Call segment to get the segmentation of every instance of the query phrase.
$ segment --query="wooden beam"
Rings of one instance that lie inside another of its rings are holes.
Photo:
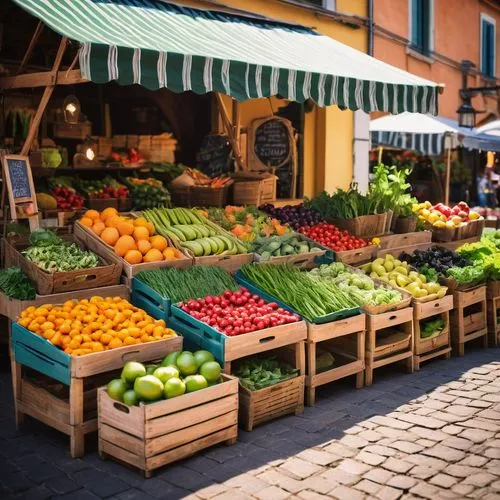
[[[18,68],[17,74],[21,74],[25,66],[29,60],[34,49],[43,30],[44,26],[43,22],[39,21],[26,52]]]
[[[221,96],[218,92],[214,92],[217,100],[219,113],[220,113],[224,126],[233,150],[237,167],[240,170],[246,170],[243,164],[242,158],[240,150],[239,145],[235,138],[235,131],[230,119],[226,108]]]
[[[79,69],[75,70],[65,71],[50,71],[25,74],[0,78],[0,89],[4,90],[11,89],[31,88],[40,87],[45,87],[51,85],[72,85],[82,83],[87,83],[89,80],[83,78]]]
[[[36,136],[41,119],[52,94],[55,87],[55,83],[46,87],[43,94],[36,112],[30,124],[30,127],[21,152],[21,155],[27,155]],[[68,41],[66,37],[62,37],[52,68],[52,72],[56,75],[61,63]]]

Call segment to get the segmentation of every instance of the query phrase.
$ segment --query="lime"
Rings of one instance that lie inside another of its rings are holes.
[[[176,364],[179,369],[180,373],[184,376],[192,375],[197,373],[198,369],[195,358],[191,352],[187,351],[184,351],[177,357]]]
[[[203,350],[199,350],[195,352],[194,353],[194,357],[196,361],[196,364],[198,368],[205,363],[210,361],[214,361],[215,359],[213,355],[209,351]]]
[[[122,401],[124,393],[127,391],[127,384],[124,380],[120,379],[115,379],[110,381],[107,385],[107,392],[109,396],[113,399],[118,401]]]
[[[172,366],[176,366],[176,361],[178,357],[181,353],[180,351],[176,351],[167,355],[163,360],[161,364],[163,366],[167,366],[171,365]]]
[[[161,398],[163,393],[163,384],[159,379],[152,375],[145,375],[136,379],[134,383],[134,390],[137,396],[140,400],[153,401]]]
[[[173,366],[161,366],[156,369],[153,374],[156,378],[158,378],[161,382],[165,384],[166,381],[171,378],[177,378],[179,377],[179,373],[178,369]]]
[[[208,383],[206,379],[201,375],[190,375],[184,379],[185,385],[186,383],[186,388],[187,392],[192,392],[203,389],[207,387],[208,387]]]
[[[156,369],[157,369],[159,365],[153,364],[149,364],[147,365],[146,366],[146,374],[151,375],[153,374]]]
[[[124,392],[123,397],[123,403],[129,406],[135,406],[138,402],[138,398],[134,390],[132,389]]]
[[[218,380],[220,376],[221,372],[221,366],[215,361],[208,361],[201,365],[199,372],[208,382],[213,382]]]
[[[186,392],[186,386],[184,382],[180,379],[176,377],[172,377],[165,382],[164,389],[164,394],[166,398],[171,398],[179,396]]]
[[[121,375],[122,380],[129,383],[134,383],[135,379],[139,377],[145,376],[147,373],[146,368],[143,364],[134,361],[130,361],[125,364],[122,370]]]

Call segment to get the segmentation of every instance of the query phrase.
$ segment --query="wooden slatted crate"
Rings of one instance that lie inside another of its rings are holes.
[[[491,299],[487,299],[488,330],[489,344],[491,347],[495,347],[499,344],[500,340],[500,296]]]
[[[111,457],[134,466],[143,471],[146,477],[150,477],[155,469],[194,454],[201,450],[219,443],[235,444],[237,436],[238,404],[238,382],[236,378],[223,374],[223,382],[205,389],[170,399],[146,405],[142,403],[138,406],[127,406],[112,399],[107,394],[105,388],[100,388],[98,392],[99,432],[99,452],[102,458]]]
[[[488,340],[486,286],[482,285],[465,291],[458,290],[453,293],[454,301],[454,308],[451,313],[451,340],[453,349],[456,355],[463,356],[465,343],[478,338],[482,338],[483,346],[487,348]],[[472,306],[477,306],[475,311]]]
[[[367,315],[366,347],[365,356],[365,385],[371,385],[373,381],[373,370],[382,366],[405,360],[407,371],[413,374],[413,307],[408,308],[377,315]]]
[[[414,366],[414,370],[418,371],[421,363],[433,358],[443,356],[448,360],[451,354],[450,337],[450,312],[453,308],[453,295],[448,295],[444,297],[430,302],[422,303],[414,302],[414,354],[413,358]],[[420,321],[437,315],[445,322],[445,326],[442,332],[437,336],[426,338],[421,338]]]
[[[364,313],[332,322],[319,325],[308,323],[308,334],[306,346],[307,356],[307,366],[305,383],[306,389],[306,402],[308,406],[314,406],[316,387],[356,374],[356,388],[363,388],[365,363],[365,329],[366,317]],[[321,372],[317,371],[316,359],[319,349],[325,350],[334,354],[335,364],[331,369]]]

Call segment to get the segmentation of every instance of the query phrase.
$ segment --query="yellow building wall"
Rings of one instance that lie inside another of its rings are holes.
[[[347,188],[353,177],[353,112],[348,110],[342,111],[336,106],[322,108],[315,107],[312,112],[305,114],[304,135],[304,195],[310,197],[323,190],[331,192],[340,187]],[[299,7],[276,0],[224,0],[225,5],[242,9],[278,19],[292,21],[309,27],[363,52],[367,52],[368,34],[365,28],[356,29],[336,21],[330,17],[319,14],[312,9]],[[269,116],[273,113],[268,99],[255,99],[241,103],[241,127],[246,128],[253,119]],[[367,0],[337,0],[337,10],[342,13],[367,17]],[[200,0],[185,0],[181,3],[201,8],[213,8],[213,4]],[[285,103],[279,99],[271,98],[272,106],[275,111]],[[231,98],[223,96],[229,115],[232,111]],[[223,130],[222,125],[219,120],[219,130]]]

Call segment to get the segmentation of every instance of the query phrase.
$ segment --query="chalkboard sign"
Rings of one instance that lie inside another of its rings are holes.
[[[225,175],[232,170],[232,149],[228,140],[227,136],[223,135],[209,134],[204,139],[196,158],[198,169],[210,177],[215,177]]]
[[[2,158],[3,188],[8,197],[11,215],[12,220],[17,220],[20,213],[30,216],[38,212],[32,174],[28,157],[19,155],[4,155]],[[2,209],[5,209],[5,197],[2,195]]]
[[[288,162],[291,152],[291,146],[292,138],[290,134],[290,130],[288,125],[284,120],[277,118],[273,118],[265,121],[255,128],[253,140],[253,148],[256,156],[265,166],[277,168]]]

